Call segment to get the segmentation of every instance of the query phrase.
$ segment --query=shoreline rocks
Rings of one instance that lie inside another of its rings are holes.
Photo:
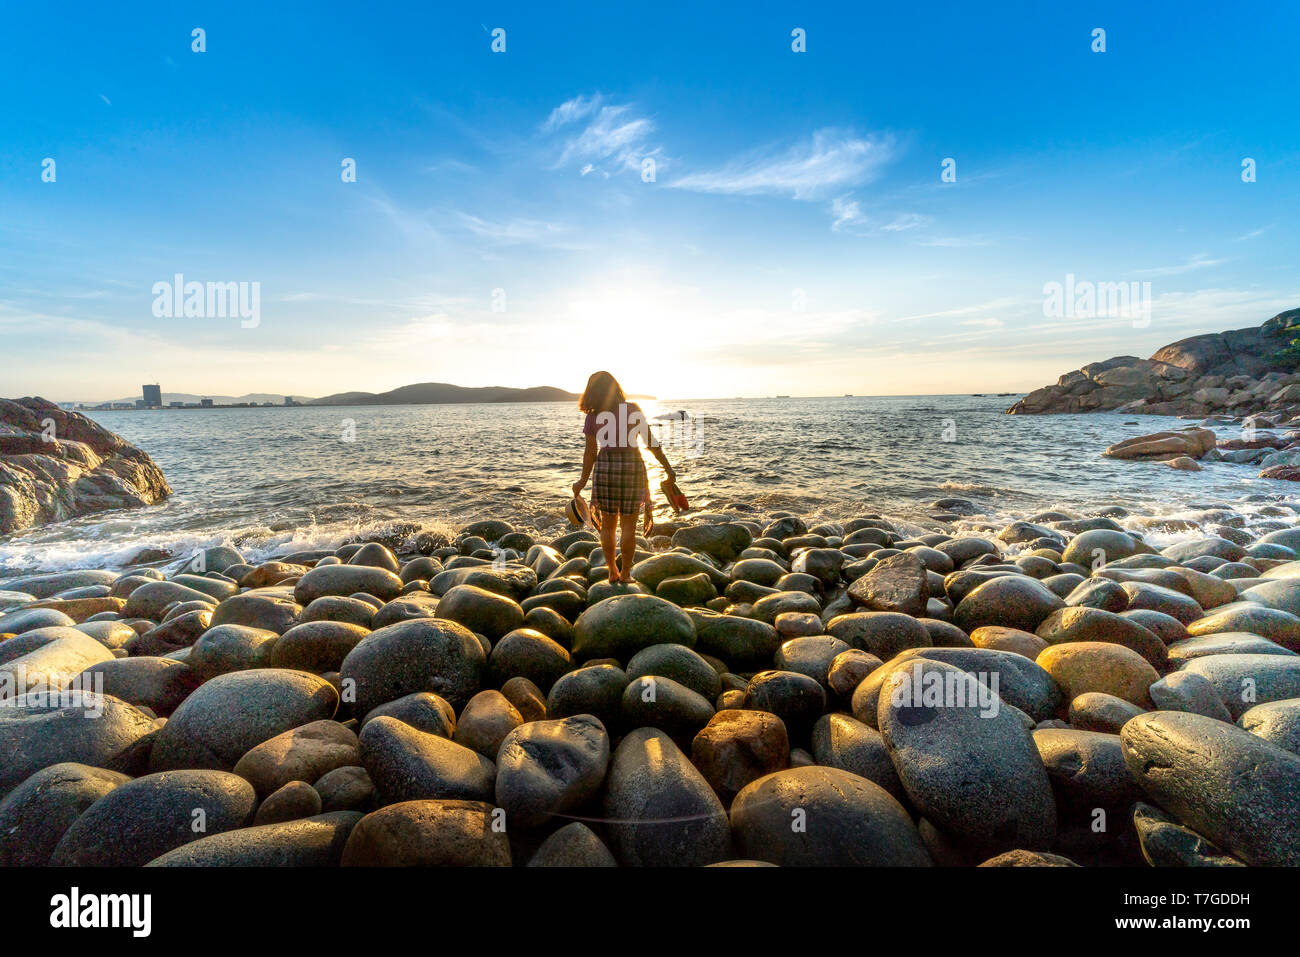
[[[399,550],[376,540],[249,563],[234,547],[214,548],[205,573],[85,570],[6,582],[0,631],[0,862],[182,866],[363,866],[413,864],[512,866],[971,865],[1295,864],[1300,729],[1300,506],[1288,503],[1159,549],[1122,510],[1029,515],[1000,527],[982,521],[958,500],[945,500],[945,514],[920,527],[873,515],[820,523],[756,509],[693,516],[668,535],[638,540],[634,585],[610,586],[596,536],[583,529],[549,540],[490,518],[424,549]],[[206,831],[181,826],[196,807],[207,815]],[[1096,809],[1108,815],[1104,831],[1091,828]]]
[[[1269,318],[1261,326],[1186,338],[1158,349],[1149,359],[1120,355],[1062,375],[1056,383],[1030,392],[1005,411],[1009,414],[1049,414],[1112,411],[1130,414],[1201,416],[1216,414],[1278,413],[1287,419],[1300,414],[1300,373],[1275,356],[1300,326],[1300,309],[1293,309]]]

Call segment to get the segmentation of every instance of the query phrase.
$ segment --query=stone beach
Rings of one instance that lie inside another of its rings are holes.
[[[236,547],[209,547],[196,562],[57,572],[0,581],[0,864],[211,866],[465,865],[470,866],[933,865],[1300,865],[1300,505],[1283,500],[1222,536],[1204,532],[1157,550],[1120,506],[986,523],[967,500],[931,501],[926,533],[873,513],[820,522],[739,502],[658,525],[638,542],[633,584],[610,585],[598,537],[584,528],[546,537],[500,520],[248,561]]]

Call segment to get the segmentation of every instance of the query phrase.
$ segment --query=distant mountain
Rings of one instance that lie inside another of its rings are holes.
[[[576,401],[579,395],[553,387],[512,388],[508,387],[463,387],[445,383],[422,383],[404,386],[383,393],[345,392],[310,400],[309,405],[371,405],[530,402]]]

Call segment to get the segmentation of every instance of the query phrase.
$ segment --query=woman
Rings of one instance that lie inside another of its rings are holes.
[[[581,478],[572,486],[575,496],[580,495],[595,470],[592,503],[597,519],[610,582],[632,582],[631,571],[635,558],[637,516],[643,507],[650,514],[648,477],[637,441],[640,437],[664,469],[670,481],[675,481],[675,473],[655,438],[651,434],[642,410],[634,403],[628,402],[622,388],[610,373],[600,370],[591,376],[577,405],[586,415],[583,431],[586,443]],[[620,562],[615,561],[615,534],[621,523]]]

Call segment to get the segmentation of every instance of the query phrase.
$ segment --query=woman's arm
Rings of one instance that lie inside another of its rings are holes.
[[[572,487],[574,494],[579,495],[588,482],[598,453],[597,441],[594,434],[587,434],[585,438],[585,445],[581,477]]]
[[[675,470],[673,469],[657,441],[649,444],[649,449],[663,468],[669,481],[675,481]]]

